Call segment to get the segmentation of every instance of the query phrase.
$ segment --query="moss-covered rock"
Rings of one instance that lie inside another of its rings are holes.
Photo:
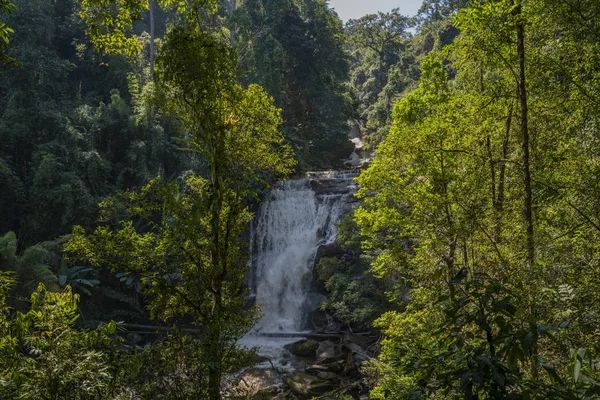
[[[292,354],[296,356],[303,357],[314,357],[319,346],[319,342],[312,340],[302,340],[287,345],[283,347],[288,350]]]

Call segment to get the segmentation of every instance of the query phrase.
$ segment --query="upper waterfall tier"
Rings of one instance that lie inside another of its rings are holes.
[[[253,248],[252,265],[255,272],[255,283],[256,299],[263,315],[257,326],[265,332],[297,332],[306,328],[306,317],[318,304],[311,300],[309,294],[312,282],[312,269],[319,245],[332,243],[336,236],[335,223],[344,211],[346,204],[352,200],[357,187],[353,179],[359,173],[354,171],[308,172],[307,178],[279,183],[274,187],[266,201],[262,204],[253,228]]]

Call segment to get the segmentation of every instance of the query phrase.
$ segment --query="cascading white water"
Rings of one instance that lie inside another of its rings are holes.
[[[263,315],[257,326],[262,332],[298,332],[306,329],[305,318],[311,307],[308,296],[312,280],[312,269],[318,247],[323,244],[333,243],[336,233],[335,223],[340,216],[346,199],[351,196],[355,185],[352,179],[357,173],[338,172],[310,173],[306,179],[288,181],[275,186],[269,197],[262,205],[254,227],[253,264],[255,271],[255,281],[256,299]],[[323,190],[317,195],[310,184],[328,182],[335,190]]]
[[[252,282],[255,298],[263,316],[253,331],[240,340],[239,344],[248,348],[258,348],[258,353],[270,361],[261,364],[266,370],[275,365],[279,371],[293,372],[296,367],[285,355],[284,345],[299,340],[296,334],[306,330],[307,315],[318,306],[322,296],[311,291],[313,265],[320,245],[332,243],[336,236],[335,223],[347,209],[358,186],[352,179],[358,175],[356,171],[329,171],[308,173],[305,179],[288,181],[275,185],[258,212],[252,228]]]

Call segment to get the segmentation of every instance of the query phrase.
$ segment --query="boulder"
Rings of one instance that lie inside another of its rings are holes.
[[[367,349],[374,341],[365,336],[353,334],[351,333],[348,333],[344,334],[343,339],[344,344],[354,343],[364,349]]]
[[[252,398],[256,397],[259,395],[268,395],[272,398],[276,396],[278,391],[277,386],[277,373],[272,369],[251,368],[243,372],[239,379],[237,384],[233,387],[232,392],[235,396],[240,396]]]
[[[310,181],[311,189],[318,195],[350,194],[356,192],[356,186],[353,181],[346,179],[315,179]]]
[[[358,345],[352,342],[350,342],[343,345],[349,350],[349,351],[354,353],[361,354],[365,353],[365,349]]]
[[[335,243],[329,243],[331,244],[326,244],[319,246],[316,256],[315,261],[315,265],[322,257],[334,257],[338,258],[344,255],[344,251],[342,247]]]
[[[344,166],[347,167],[356,167],[360,165],[361,164],[361,160],[359,156],[355,150],[350,156],[350,157],[344,160]]]
[[[256,355],[255,358],[255,364],[260,364],[265,363],[271,361],[268,357],[260,356],[261,355]]]
[[[316,375],[320,378],[324,380],[333,380],[340,381],[341,379],[338,375],[332,372],[328,372],[324,371],[322,372],[320,372]]]
[[[318,397],[337,388],[337,383],[326,381],[307,373],[303,372],[298,372],[288,376],[284,380],[291,390],[291,391],[302,399],[309,399],[313,397]]]
[[[334,361],[329,361],[325,364],[321,364],[321,366],[325,368],[328,372],[334,372],[339,373],[344,371],[346,366],[347,362],[345,358],[342,359],[343,355],[336,360]]]
[[[316,350],[317,359],[322,362],[326,361],[330,359],[335,359],[338,354],[335,343],[328,340],[321,342]]]
[[[314,357],[319,346],[318,342],[314,340],[303,340],[285,345],[284,348],[294,355],[300,357]]]

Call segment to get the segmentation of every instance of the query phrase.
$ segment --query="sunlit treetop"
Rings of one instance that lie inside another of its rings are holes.
[[[149,9],[150,0],[82,0],[82,10],[80,15],[87,25],[87,32],[91,41],[100,51],[110,54],[119,54],[124,53],[129,56],[135,55],[141,50],[142,46],[137,37],[131,34],[132,26],[142,18],[142,13]],[[198,26],[200,22],[200,16],[204,13],[212,13],[216,12],[218,4],[217,0],[155,0],[161,7],[178,12],[188,24]]]

